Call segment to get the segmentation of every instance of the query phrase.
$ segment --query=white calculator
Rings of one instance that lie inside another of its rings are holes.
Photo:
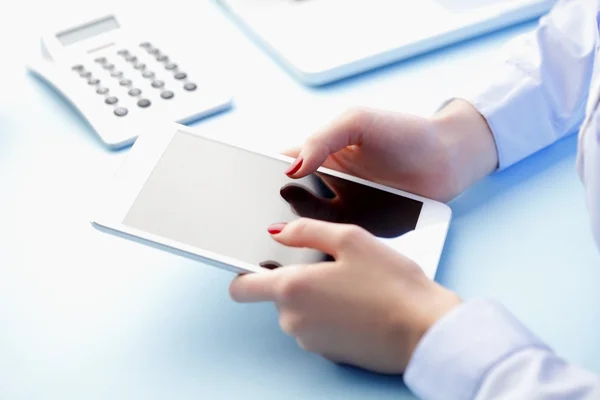
[[[174,49],[157,39],[134,32],[122,26],[116,16],[108,14],[88,21],[48,32],[41,38],[45,57],[29,65],[29,70],[53,87],[75,107],[109,148],[117,149],[131,144],[140,135],[158,123],[171,122],[185,124],[230,108],[232,104],[232,96],[215,75],[218,68],[205,58],[195,43],[190,43],[186,52],[176,54]]]

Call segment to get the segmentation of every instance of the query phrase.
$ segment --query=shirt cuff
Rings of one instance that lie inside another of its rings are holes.
[[[428,400],[461,400],[474,398],[486,374],[498,363],[521,350],[534,347],[550,350],[522,324],[500,304],[485,300],[474,300],[464,303],[441,319],[423,337],[415,351],[404,375],[404,380],[408,388],[420,398]]]
[[[550,108],[544,95],[539,79],[508,63],[502,63],[490,74],[495,77],[493,83],[481,77],[474,77],[472,84],[446,99],[442,104],[442,108],[454,99],[461,99],[471,104],[485,119],[492,133],[496,146],[499,161],[498,170],[503,170],[522,160],[553,143],[557,140],[556,134],[555,117],[549,113]]]

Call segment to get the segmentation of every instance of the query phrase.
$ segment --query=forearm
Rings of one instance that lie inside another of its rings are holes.
[[[466,93],[456,93],[455,98],[434,116],[434,120],[442,137],[449,142],[449,154],[453,158],[464,189],[482,177],[497,169],[506,168],[564,137],[577,131],[585,113],[585,107],[597,55],[598,21],[596,17],[600,17],[600,0],[559,1],[552,12],[542,18],[536,30],[513,41],[508,47],[503,60],[486,68],[484,73],[472,79],[465,89]]]
[[[568,363],[560,358],[501,305],[490,301],[476,300],[464,303],[436,323],[425,335],[414,352],[404,377],[407,386],[423,400],[457,400],[470,399],[485,400],[494,398],[525,399],[567,399],[571,400],[596,399],[600,393],[600,380],[598,376],[576,365]]]

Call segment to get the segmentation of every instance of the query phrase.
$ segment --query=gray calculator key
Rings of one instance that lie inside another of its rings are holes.
[[[151,71],[144,71],[142,75],[145,78],[153,78],[155,75],[155,73]]]
[[[160,54],[160,50],[156,49],[157,48],[153,48],[148,50],[148,53],[154,55],[158,55]]]
[[[99,87],[96,91],[97,94],[103,95],[109,92],[109,89],[105,87]]]
[[[84,70],[80,72],[80,76],[84,78],[87,78],[91,77],[91,72],[87,71],[84,71]]]
[[[140,42],[140,47],[144,48],[148,48],[152,47],[151,43],[149,42],[142,42],[141,44]]]
[[[139,62],[135,64],[134,67],[137,70],[144,70],[146,68],[146,64]]]
[[[159,62],[164,62],[168,61],[169,57],[163,54],[156,56],[156,60]]]
[[[145,108],[150,106],[151,104],[150,100],[146,99],[140,99],[137,103],[138,106],[142,108]]]
[[[105,98],[105,103],[111,105],[116,104],[118,102],[118,98],[113,96],[112,96]]]
[[[84,70],[84,66],[80,64],[79,64],[72,66],[72,69],[76,71],[80,71]]]
[[[129,51],[125,49],[122,49],[117,52],[118,55],[125,56],[129,55]]]
[[[98,57],[100,58],[96,58],[95,61],[96,62],[100,64],[105,64],[107,61],[106,57]]]
[[[132,84],[132,81],[129,79],[123,79],[119,81],[119,84],[122,86],[128,86]]]
[[[125,60],[129,62],[135,62],[137,61],[137,57],[133,55],[128,55],[130,56],[126,56]]]
[[[127,108],[122,107],[118,107],[114,110],[114,114],[117,116],[121,117],[127,115],[128,111]]]
[[[92,78],[88,80],[88,84],[91,85],[95,85],[99,84],[100,80],[96,78]]]
[[[111,73],[111,77],[117,78],[121,78],[123,76],[123,72],[119,71],[114,71]]]
[[[164,86],[164,82],[159,80],[155,81],[152,82],[152,87],[157,88],[162,88]]]
[[[165,67],[165,69],[169,70],[173,70],[177,69],[177,64],[175,63],[168,63]]]
[[[184,85],[184,89],[188,91],[192,91],[196,89],[197,87],[197,85],[195,83],[189,82]]]
[[[108,63],[106,64],[104,64],[103,67],[105,70],[113,70],[115,68],[114,64]]]
[[[168,91],[163,91],[161,94],[161,98],[166,99],[170,99],[174,97],[174,93],[171,91],[170,91],[166,90]]]
[[[139,96],[141,94],[141,90],[138,88],[133,88],[129,90],[128,94],[131,96]]]
[[[174,76],[175,79],[180,80],[185,79],[187,76],[188,75],[184,72],[177,72]]]

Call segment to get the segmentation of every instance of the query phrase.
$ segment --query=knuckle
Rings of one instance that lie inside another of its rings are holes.
[[[300,315],[293,313],[281,313],[279,320],[279,324],[282,331],[291,336],[297,336],[302,330],[303,324],[303,319]]]
[[[309,224],[308,220],[304,218],[301,218],[294,221],[289,224],[286,230],[290,236],[295,237],[303,237],[303,236],[308,228],[308,224]]]
[[[326,132],[312,136],[307,139],[305,144],[305,148],[309,149],[313,156],[317,158],[324,159],[330,155],[330,149],[327,143],[328,141],[329,132],[327,130]]]
[[[283,303],[293,303],[297,302],[300,298],[304,296],[307,290],[306,280],[298,275],[295,274],[284,280],[282,280],[277,289],[277,296],[279,300]]]
[[[342,117],[342,121],[348,126],[361,130],[365,127],[370,123],[372,117],[371,113],[367,108],[363,107],[352,107],[345,111]]]
[[[340,230],[338,239],[338,243],[341,248],[347,248],[355,246],[361,242],[366,235],[366,231],[362,228],[356,225],[347,225]]]
[[[322,147],[323,143],[323,141],[321,137],[317,135],[313,135],[309,137],[308,137],[305,142],[305,147],[312,148],[318,148]]]

